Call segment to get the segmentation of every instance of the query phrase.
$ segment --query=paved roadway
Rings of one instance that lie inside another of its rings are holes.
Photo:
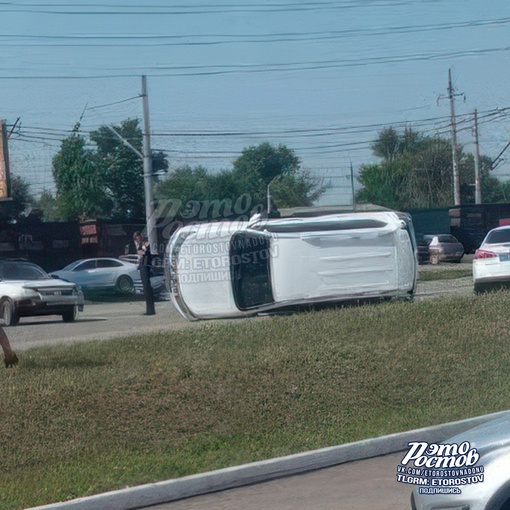
[[[150,507],[150,510],[324,510],[410,510],[410,497],[413,487],[396,481],[396,467],[405,454],[399,453],[362,461],[357,461],[296,476],[195,497],[161,505]]]
[[[6,331],[14,348],[19,351],[38,346],[51,344],[66,343],[77,341],[99,340],[128,335],[139,335],[145,332],[176,329],[195,326],[200,323],[190,323],[181,317],[169,301],[156,303],[156,316],[144,316],[145,304],[143,300],[115,300],[100,302],[86,302],[84,310],[79,316],[75,323],[65,323],[58,317],[53,316],[45,317],[33,317],[21,318],[19,326],[7,328]]]
[[[36,317],[22,318],[18,326],[8,328],[7,331],[14,347],[19,351],[38,346],[49,344],[65,343],[73,341],[99,340],[126,335],[133,335],[151,331],[172,330],[191,327],[200,327],[204,322],[189,322],[181,317],[169,301],[156,303],[156,316],[144,316],[145,304],[143,300],[119,300],[87,303],[83,312],[76,323],[63,323],[61,319],[56,317]],[[470,277],[465,277],[452,280],[425,282],[419,284],[416,296],[416,300],[428,299],[440,296],[454,296],[469,295],[473,293],[473,285]],[[238,320],[254,320],[253,319],[236,319]]]

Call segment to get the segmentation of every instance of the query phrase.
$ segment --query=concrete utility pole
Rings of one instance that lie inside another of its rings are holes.
[[[456,122],[454,102],[454,91],[451,78],[451,69],[449,69],[448,78],[448,96],[450,103],[451,122],[452,132],[452,159],[453,181],[454,205],[461,205],[460,190],[460,182],[458,162],[457,132],[456,127]]]
[[[482,204],[481,189],[480,163],[479,143],[478,124],[477,110],[475,108],[474,115],[474,126],[475,148],[475,204]]]
[[[353,212],[356,212],[355,189],[354,191],[354,174],[352,162],[350,164],[350,172],[351,188],[352,202],[352,206]]]
[[[144,128],[142,154],[143,158],[143,170],[144,184],[146,221],[147,235],[151,251],[154,254],[159,253],[157,233],[155,226],[156,220],[154,213],[153,176],[153,162],[150,137],[149,111],[146,76],[142,76],[142,88],[143,114]]]

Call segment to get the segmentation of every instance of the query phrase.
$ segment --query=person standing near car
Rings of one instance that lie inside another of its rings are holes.
[[[138,261],[139,263],[144,252],[144,238],[140,231],[134,231],[132,240],[127,244],[125,248],[125,255],[132,254],[136,254],[138,257]]]
[[[146,304],[146,311],[145,315],[155,315],[154,293],[152,287],[150,279],[152,271],[152,254],[149,242],[144,242],[140,251],[138,268],[139,268]]]
[[[146,241],[140,231],[135,231],[131,242],[126,245],[125,255],[132,254],[136,254],[138,258],[138,270],[139,268],[146,304],[146,311],[145,315],[155,315],[154,295],[150,280],[152,264],[152,254],[150,248],[150,243]]]
[[[0,326],[0,345],[2,348],[4,355],[4,361],[6,368],[12,367],[18,363],[18,358],[16,354],[12,350],[10,343],[3,327]]]

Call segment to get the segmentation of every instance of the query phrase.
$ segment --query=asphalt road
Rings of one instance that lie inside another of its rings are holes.
[[[405,453],[398,453],[361,461],[356,461],[304,474],[245,487],[227,490],[151,507],[151,510],[259,510],[263,509],[278,510],[365,510],[373,508],[380,510],[410,510],[410,497],[413,487],[396,481],[396,468]]]
[[[165,331],[193,327],[200,327],[204,322],[188,322],[177,312],[170,301],[156,302],[156,316],[145,316],[145,302],[139,299],[129,300],[120,300],[86,302],[84,310],[75,323],[64,323],[58,316],[22,318],[18,326],[7,328],[7,332],[14,348],[19,351],[43,345],[92,340],[102,340],[120,336],[139,335],[144,332]],[[451,280],[443,280],[419,283],[416,296],[416,300],[444,297],[460,296],[473,294],[473,286],[470,276]],[[428,270],[438,270],[431,266]],[[251,319],[237,319],[238,320],[255,320]]]
[[[156,303],[156,316],[145,316],[145,302],[138,300],[118,300],[110,302],[86,302],[84,310],[79,316],[75,323],[65,323],[57,316],[21,318],[19,325],[5,329],[13,347],[17,351],[43,345],[93,340],[102,340],[120,336],[133,335],[139,335],[146,332],[176,329],[193,326],[197,323],[190,323],[180,316],[169,301]]]

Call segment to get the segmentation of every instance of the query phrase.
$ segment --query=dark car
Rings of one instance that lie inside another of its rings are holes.
[[[429,247],[429,242],[421,237],[417,237],[416,242],[417,240],[418,261],[420,265],[427,264],[428,264],[430,260]]]
[[[447,234],[427,234],[423,236],[424,240],[429,243],[429,248],[430,262],[433,264],[437,264],[444,261],[449,262],[460,262],[464,254],[464,247],[453,235]]]

